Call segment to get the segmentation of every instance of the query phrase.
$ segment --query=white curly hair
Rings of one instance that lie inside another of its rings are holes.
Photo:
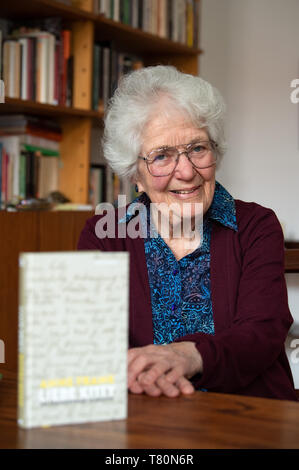
[[[224,133],[224,122],[225,104],[219,91],[206,81],[199,77],[180,72],[173,66],[158,65],[140,69],[129,73],[121,79],[118,87],[109,102],[104,119],[104,132],[102,141],[104,156],[113,171],[121,177],[135,177],[137,170],[137,159],[142,146],[142,132],[162,97],[167,97],[170,107],[178,109],[190,118],[193,124],[201,128],[205,128],[209,136],[217,145],[216,151],[218,161],[226,151],[226,145]]]

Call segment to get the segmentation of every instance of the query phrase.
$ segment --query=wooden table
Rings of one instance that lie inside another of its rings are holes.
[[[164,397],[153,398],[142,395],[128,395],[128,419],[124,420],[24,430],[18,428],[16,421],[16,406],[17,394],[15,374],[6,371],[0,383],[0,448],[15,448],[26,449],[47,448],[82,449],[86,448],[109,449],[284,449],[299,449],[299,403],[293,402],[205,392],[197,392],[192,395],[173,399]]]

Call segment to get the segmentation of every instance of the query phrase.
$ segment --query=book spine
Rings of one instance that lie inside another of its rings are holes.
[[[54,104],[57,105],[59,104],[60,88],[59,70],[60,50],[60,43],[57,41],[55,44],[55,49],[54,68]]]
[[[24,153],[26,156],[26,198],[31,198],[35,196],[35,186],[34,188],[35,178],[34,172],[35,166],[34,161],[35,157],[34,152],[30,152],[26,151]]]
[[[120,0],[114,0],[114,4],[113,19],[115,21],[120,21]]]
[[[151,30],[150,32],[155,35],[159,34],[158,33],[158,0],[152,0],[151,5]]]
[[[67,63],[67,81],[66,100],[66,105],[70,107],[72,106],[73,96],[73,73],[74,67],[73,56],[69,56]]]
[[[123,0],[123,13],[122,22],[125,24],[129,25],[130,24],[129,13],[130,4],[129,6],[129,0]]]
[[[10,78],[9,80],[10,74],[9,75],[10,67],[10,43],[9,41],[5,41],[3,47],[3,79],[4,79],[6,95],[10,97]]]
[[[68,71],[68,62],[70,55],[70,44],[71,36],[70,38],[71,33],[70,30],[64,30],[62,31],[63,37],[63,61],[62,92],[62,105],[66,106],[67,95]]]
[[[138,28],[138,0],[132,0],[132,11],[131,26],[134,28]]]
[[[16,62],[15,58],[16,54],[15,42],[11,40],[10,47],[10,60],[9,65],[10,63],[9,72],[9,85],[10,97],[15,98],[15,77],[16,69],[15,71]]]
[[[48,103],[48,92],[49,70],[49,47],[48,43],[49,43],[48,37],[41,37],[40,40],[41,47],[40,68],[40,100],[38,100],[42,103]]]
[[[1,140],[2,143],[8,153],[10,157],[9,170],[9,175],[8,179],[9,183],[9,201],[15,200],[13,201],[18,200],[19,196],[19,167],[20,145],[20,136],[12,136],[10,137],[2,137]]]
[[[99,91],[100,69],[100,47],[98,44],[94,44],[93,53],[93,78],[92,99],[92,106],[94,110],[98,110],[99,100]]]
[[[20,199],[24,199],[26,194],[26,159],[25,155],[21,152],[20,153],[20,162],[19,181],[19,197]]]
[[[10,152],[8,152],[8,158],[7,165],[8,163],[7,170],[7,200],[8,204],[12,202],[13,196],[13,181],[14,161],[14,155]]]
[[[142,30],[143,28],[143,9],[144,7],[143,0],[138,0],[138,28]]]
[[[56,133],[49,130],[36,128],[29,125],[30,126],[27,126],[26,134],[42,138],[49,140],[51,144],[55,142],[61,142],[62,140],[62,134]]]
[[[194,28],[193,23],[193,4],[192,0],[187,0],[187,45],[190,47],[194,46],[193,45],[193,32]]]
[[[21,45],[21,65],[22,63],[21,70],[21,97],[24,101],[28,99],[28,77],[29,79],[28,72],[29,63],[28,58],[28,41],[30,41],[26,38],[19,39],[19,41]]]
[[[35,97],[36,101],[40,102],[41,100],[41,46],[41,42],[37,37],[36,44],[36,68],[35,87]]]
[[[55,157],[59,157],[59,152],[51,149],[49,149],[35,145],[29,144],[24,144],[24,146],[25,150],[31,153],[39,152],[40,153],[45,156]]]
[[[53,105],[55,104],[55,41],[55,36],[51,34],[49,34],[48,43],[48,103],[49,103]]]
[[[31,99],[35,101],[37,100],[37,79],[38,71],[37,52],[37,40],[36,38],[32,38],[32,77],[32,90],[31,88],[32,97]]]
[[[109,79],[110,81],[110,49],[107,47],[103,47],[103,90],[102,88],[103,94],[103,99],[104,107],[106,106],[109,98],[110,86]]]
[[[58,157],[59,153],[59,143],[57,142],[44,137],[43,135],[39,136],[36,136],[31,134],[27,134],[23,136],[22,140],[22,144],[30,145],[34,146],[39,147],[42,149],[53,151]]]
[[[15,48],[15,68],[14,87],[14,97],[16,98],[20,98],[20,94],[21,74],[21,47],[20,43],[16,41],[14,46]]]

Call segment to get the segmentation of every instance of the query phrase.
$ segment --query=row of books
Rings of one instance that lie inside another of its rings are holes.
[[[22,199],[37,198],[46,198],[53,191],[57,190],[58,184],[58,168],[59,162],[58,155],[44,147],[24,143],[16,136],[0,140],[0,204],[2,209],[10,205],[17,205]]]
[[[129,179],[120,179],[119,177],[103,164],[91,164],[89,176],[89,203],[94,209],[99,204],[103,202],[110,202],[116,207],[118,207],[119,203],[118,195],[126,195],[125,205],[129,204],[133,200],[137,197],[135,187]]]
[[[42,121],[32,117],[28,117],[20,115],[2,115],[0,118],[0,207],[4,208],[10,205],[17,205],[22,199],[37,198],[47,198],[51,192],[58,189],[59,166],[61,131],[55,127],[55,123],[47,120]]]
[[[99,203],[106,202],[106,166],[101,164],[93,164],[90,166],[89,179],[89,205],[90,203],[94,209]]]
[[[66,29],[60,31],[58,36],[46,30],[41,30],[38,28],[23,27],[13,30],[3,42],[2,63],[2,76],[4,80],[6,97],[19,98],[26,100],[32,100],[47,104],[70,106],[72,105],[73,75],[73,58],[71,50],[71,31]]]
[[[117,86],[119,79],[125,74],[132,70],[143,67],[143,63],[138,58],[129,56],[126,54],[118,52],[113,48],[113,44],[110,42],[106,42],[102,43],[95,43],[93,53],[93,76],[92,99],[92,108],[96,110],[102,111],[105,107],[109,99],[113,94]]]
[[[156,35],[178,42],[185,44],[191,47],[199,47],[200,4],[198,0],[94,0],[94,13],[103,15],[112,20],[121,22],[150,33]]]

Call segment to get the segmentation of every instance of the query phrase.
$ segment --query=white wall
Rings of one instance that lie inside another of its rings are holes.
[[[290,83],[295,78],[299,78],[299,0],[201,0],[202,5],[201,22],[201,47],[205,52],[200,58],[200,75],[218,88],[223,95],[227,104],[227,126],[228,150],[218,171],[217,178],[231,193],[234,197],[249,201],[253,201],[274,209],[283,227],[286,239],[299,241],[299,213],[298,209],[299,197],[299,104],[293,104],[290,99],[291,90]],[[299,275],[290,273],[287,277],[290,308],[295,319],[295,324],[291,332],[299,339]],[[299,389],[299,364],[291,364],[296,386]]]

